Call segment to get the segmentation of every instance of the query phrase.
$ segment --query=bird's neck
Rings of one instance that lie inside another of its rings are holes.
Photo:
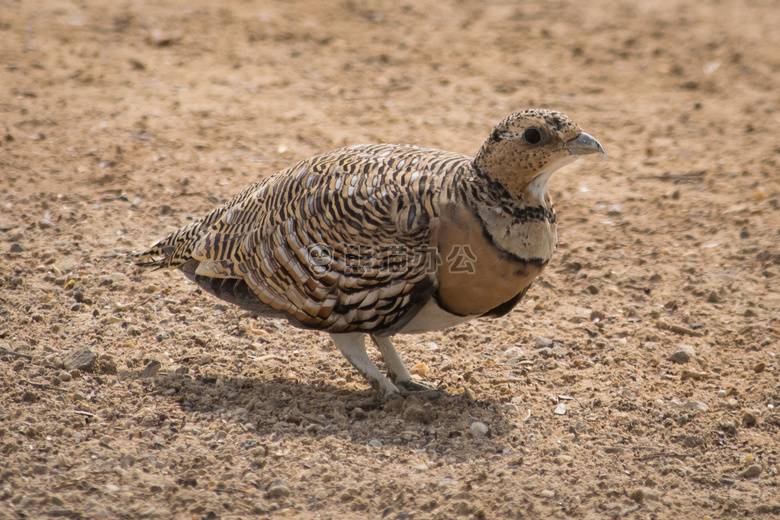
[[[484,230],[496,247],[513,256],[523,260],[539,262],[545,264],[551,257],[557,245],[557,221],[552,201],[545,189],[543,194],[525,189],[521,197],[514,196],[502,183],[480,177],[463,182],[462,191],[467,204],[475,215],[481,222]]]

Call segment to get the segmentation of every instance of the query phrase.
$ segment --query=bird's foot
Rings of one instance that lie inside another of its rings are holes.
[[[450,394],[444,391],[413,380],[407,380],[409,381],[396,382],[395,385],[399,390],[399,394],[403,397],[408,397],[413,395],[417,397],[425,398],[430,400],[434,400]]]

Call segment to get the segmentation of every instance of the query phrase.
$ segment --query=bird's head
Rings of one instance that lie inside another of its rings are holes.
[[[513,196],[527,200],[535,198],[542,202],[546,200],[548,179],[554,171],[571,162],[581,155],[604,152],[598,141],[580,129],[578,125],[562,113],[543,109],[534,109],[513,113],[496,125],[476,156],[474,162],[477,169],[490,178],[501,183]]]

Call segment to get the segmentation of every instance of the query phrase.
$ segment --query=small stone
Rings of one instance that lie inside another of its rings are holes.
[[[57,376],[60,380],[64,382],[68,382],[72,380],[73,379],[72,374],[68,372],[63,370],[63,371],[58,372]]]
[[[377,439],[371,439],[368,443],[369,446],[375,447],[379,447],[383,445],[381,441]]]
[[[682,409],[697,412],[708,412],[709,408],[705,403],[698,401],[681,401],[677,399],[672,399],[671,402],[674,405]]]
[[[108,484],[104,486],[107,492],[112,493],[118,492],[120,489],[119,487],[113,484]]]
[[[483,437],[487,435],[489,431],[489,427],[480,421],[474,421],[469,426],[470,430],[474,436],[479,437]]]
[[[82,371],[89,372],[93,369],[97,356],[89,347],[82,347],[84,348],[69,352],[64,356],[63,363],[66,369],[71,370],[76,369]]]
[[[643,489],[644,488],[636,488],[629,494],[629,498],[634,501],[638,503],[642,503],[645,501],[646,497],[645,493]]]
[[[565,415],[566,413],[566,406],[565,402],[560,402],[555,408],[553,412],[554,414],[559,415]]]
[[[704,445],[704,440],[697,436],[689,435],[691,436],[686,436],[683,440],[683,444],[685,447],[692,448],[698,447]]]
[[[718,398],[725,398],[726,396],[726,391],[723,389],[719,389],[717,393]]]
[[[700,381],[705,380],[710,376],[705,372],[701,372],[690,370],[684,369],[681,373],[681,380],[684,381],[688,379],[693,379],[691,380]]]
[[[48,467],[42,464],[37,464],[32,467],[32,470],[33,474],[38,475],[42,475],[46,474],[48,471]]]
[[[158,418],[151,414],[146,414],[148,415],[144,415],[140,422],[140,426],[148,428],[158,426]]]
[[[762,469],[759,465],[755,464],[750,466],[740,473],[740,478],[749,479],[753,479],[758,477],[762,473]]]
[[[742,421],[742,425],[745,427],[755,427],[757,424],[757,414],[752,411],[747,411],[743,414]]]
[[[525,354],[521,347],[514,346],[506,350],[502,353],[502,358],[508,363],[516,363],[525,358]]]
[[[546,347],[548,348],[543,348],[538,351],[538,355],[544,358],[550,358],[555,356],[555,353],[552,348]]]
[[[38,395],[33,392],[27,391],[25,391],[22,396],[22,401],[25,402],[30,403],[37,402],[39,398],[38,399]]]
[[[680,345],[667,359],[675,363],[682,364],[686,363],[695,356],[695,351],[693,347],[689,345]]]
[[[165,340],[170,339],[171,336],[170,333],[164,331],[159,333],[155,336],[155,337],[158,342],[161,342]]]
[[[291,490],[285,481],[277,478],[278,479],[273,480],[267,489],[267,494],[269,498],[274,499],[287,497],[291,494]]]
[[[25,249],[22,245],[17,242],[13,242],[10,247],[9,252],[14,253],[20,253],[25,251]]]
[[[718,424],[718,426],[722,431],[728,435],[734,435],[737,433],[737,429],[735,423],[728,419],[721,419]]]
[[[109,447],[111,442],[112,442],[112,438],[110,436],[106,435],[107,436],[103,436],[100,440],[99,443],[104,446]]]
[[[537,337],[534,341],[535,348],[541,349],[544,348],[548,348],[552,346],[553,342],[553,340],[549,338],[543,337]]]
[[[507,403],[503,405],[502,404],[502,408],[505,412],[512,413],[516,413],[519,411],[519,407],[516,404],[512,403]]]
[[[542,497],[551,499],[555,497],[555,491],[547,489],[541,491],[540,494]]]
[[[135,457],[131,454],[126,454],[121,458],[120,463],[123,468],[128,468],[134,465],[136,461]]]
[[[432,407],[424,407],[416,404],[412,404],[407,406],[403,413],[404,420],[410,422],[418,422],[424,424],[430,424],[435,418],[435,414]]]
[[[764,362],[760,362],[753,367],[754,372],[759,373],[763,372],[766,368],[766,364]]]
[[[17,372],[19,372],[24,369],[25,365],[24,361],[20,359],[15,362],[13,366],[13,370]]]

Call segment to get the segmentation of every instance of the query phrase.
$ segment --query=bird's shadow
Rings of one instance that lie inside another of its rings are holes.
[[[141,379],[150,394],[177,401],[182,410],[201,418],[212,415],[214,420],[232,423],[234,427],[264,438],[278,439],[296,437],[322,438],[329,437],[345,438],[354,443],[374,445],[402,445],[414,448],[447,447],[454,444],[473,443],[481,445],[492,444],[497,452],[517,442],[517,422],[502,409],[503,403],[447,394],[432,400],[424,397],[394,397],[383,403],[377,402],[372,391],[341,388],[326,382],[314,385],[292,380],[212,376],[202,377],[174,374],[164,374],[153,378]]]

